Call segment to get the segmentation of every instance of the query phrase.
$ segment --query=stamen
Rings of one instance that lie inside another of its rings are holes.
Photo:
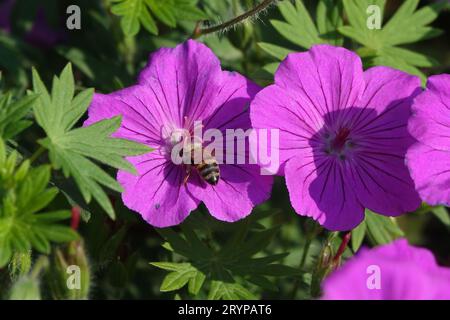
[[[337,134],[332,144],[333,149],[338,150],[342,150],[346,143],[349,135],[350,134],[350,130],[347,128],[341,128]]]

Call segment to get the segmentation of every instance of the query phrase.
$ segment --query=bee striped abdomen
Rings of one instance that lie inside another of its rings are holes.
[[[201,177],[208,183],[212,185],[216,185],[219,181],[220,177],[220,171],[219,167],[217,163],[214,159],[206,159],[205,161],[200,164],[196,167]]]

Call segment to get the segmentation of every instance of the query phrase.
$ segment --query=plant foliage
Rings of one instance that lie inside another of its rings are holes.
[[[121,118],[117,117],[99,122],[87,127],[73,129],[73,127],[84,114],[89,106],[93,93],[93,89],[86,89],[74,97],[74,81],[70,63],[62,71],[60,78],[54,76],[51,95],[47,90],[37,72],[33,69],[33,80],[34,92],[40,95],[34,106],[36,120],[46,133],[47,137],[38,141],[41,145],[49,150],[52,163],[56,169],[62,169],[66,177],[72,176],[79,188],[86,202],[90,202],[93,196],[106,212],[113,218],[114,210],[106,194],[99,185],[103,185],[118,192],[123,191],[119,183],[88,158],[93,159],[115,168],[135,172],[133,166],[123,157],[142,154],[151,151],[148,147],[123,139],[112,138],[111,135],[120,127]]]

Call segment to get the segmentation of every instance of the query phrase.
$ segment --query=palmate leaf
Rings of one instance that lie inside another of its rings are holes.
[[[442,206],[437,206],[432,209],[432,212],[445,226],[450,227],[450,216],[448,212],[447,211],[446,207]]]
[[[205,14],[196,6],[197,0],[115,0],[111,0],[112,4],[111,8],[111,12],[121,17],[121,26],[124,33],[128,36],[135,36],[140,30],[141,26],[151,33],[157,35],[158,33],[158,28],[154,17],[166,25],[173,28],[177,26],[177,21],[182,20],[188,20],[193,21],[200,20],[205,18]]]
[[[208,295],[208,299],[213,300],[221,300],[219,299],[226,300],[255,300],[258,298],[248,290],[241,285],[236,283],[232,283],[232,284],[219,281],[213,281],[211,287],[210,291]]]
[[[263,42],[257,44],[270,55],[280,61],[284,59],[290,52],[308,49],[313,45],[323,43],[328,43],[334,45],[343,45],[343,37],[338,32],[338,28],[343,25],[342,14],[342,6],[341,1],[335,0],[320,0],[317,6],[315,21],[311,16],[301,0],[296,0],[294,4],[289,1],[284,1],[279,4],[279,9],[285,21],[271,20],[273,27],[286,39],[299,49],[290,49]],[[264,69],[272,73],[276,66],[268,66]]]
[[[361,246],[365,237],[367,229],[366,221],[362,221],[359,226],[352,230],[351,239],[351,245],[353,252],[357,252]]]
[[[33,80],[34,92],[40,95],[33,105],[37,122],[47,134],[47,138],[39,140],[40,144],[49,150],[49,156],[54,167],[63,171],[65,177],[71,176],[75,181],[85,201],[89,203],[93,197],[108,214],[114,219],[114,210],[106,194],[100,184],[121,193],[122,189],[117,181],[110,176],[96,164],[89,159],[93,159],[116,169],[120,169],[135,173],[135,168],[123,157],[138,155],[151,151],[149,147],[127,140],[110,137],[119,127],[121,121],[120,117],[104,120],[87,127],[72,129],[86,111],[92,98],[93,90],[89,89],[83,91],[74,97],[74,81],[70,64],[68,64],[62,72],[60,77],[54,77],[51,95],[47,90],[37,72],[33,69]]]
[[[220,246],[212,248],[200,239],[196,232],[186,224],[182,224],[182,233],[177,233],[170,229],[161,229],[157,231],[167,240],[163,247],[186,258],[189,262],[153,262],[151,265],[169,272],[162,282],[160,290],[164,292],[175,291],[187,286],[189,294],[197,296],[203,287],[209,286],[208,299],[255,299],[256,297],[246,286],[263,284],[265,289],[272,290],[277,290],[276,285],[267,277],[280,277],[298,275],[298,270],[279,263],[289,254],[261,255],[280,228],[263,229],[263,231],[249,230],[249,220],[238,225],[226,243]]]
[[[67,210],[42,212],[58,193],[56,188],[47,188],[49,181],[51,168],[47,165],[30,169],[30,164],[28,160],[23,161],[17,168],[17,153],[14,151],[6,158],[4,143],[0,139],[0,257],[0,268],[6,265],[15,252],[25,253],[33,248],[47,255],[50,251],[50,242],[67,242],[78,238],[77,233],[67,226],[58,223],[71,218],[71,212]]]
[[[389,243],[400,237],[404,236],[404,234],[397,224],[394,218],[377,214],[367,209],[365,210],[365,219],[356,228],[352,230],[351,245],[353,252],[357,252],[361,246],[367,235],[367,237],[373,245],[380,245]]]
[[[32,106],[33,101],[39,96],[35,95],[30,95],[18,100],[13,102],[11,95],[7,93],[5,94],[0,93],[0,136],[5,140],[11,139],[28,127],[33,123],[29,120],[24,119],[29,112]]]
[[[395,221],[392,217],[388,217],[374,213],[369,210],[366,210],[365,222],[367,229],[367,235],[370,241],[375,245],[387,244],[404,235],[403,231],[399,228]]]
[[[438,63],[432,58],[422,54],[413,52],[407,49],[396,46],[413,43],[435,37],[441,34],[441,30],[436,29],[429,26],[438,16],[440,11],[445,7],[446,1],[440,1],[417,10],[419,0],[405,0],[401,6],[390,19],[390,20],[379,29],[369,29],[367,25],[368,14],[366,9],[371,5],[375,5],[379,7],[383,16],[386,0],[344,0],[343,4],[348,17],[349,25],[343,26],[339,28],[339,32],[364,46],[357,52],[364,58],[367,66],[378,65],[383,65],[392,67],[420,76],[424,81],[426,76],[417,68],[434,66]]]

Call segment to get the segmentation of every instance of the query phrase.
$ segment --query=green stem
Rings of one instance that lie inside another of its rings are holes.
[[[303,270],[304,267],[307,259],[308,255],[312,242],[312,241],[317,234],[319,228],[317,224],[314,224],[314,226],[308,233],[305,242],[302,255],[301,258],[298,268],[299,270]],[[296,277],[293,288],[291,293],[292,299],[295,299],[298,290],[300,285],[300,280]]]
[[[312,241],[311,239],[307,239],[305,243],[300,263],[298,267],[299,270],[302,270],[306,261],[306,259],[308,255],[309,249]],[[293,300],[295,298],[300,285],[300,280],[297,278],[296,277],[294,284],[291,295]]]
[[[40,256],[37,260],[31,272],[31,278],[36,279],[38,278],[43,269],[47,268],[49,266],[49,262],[47,257],[45,256]]]
[[[40,157],[46,150],[43,146],[40,146],[36,152],[29,158],[30,163],[32,163]]]
[[[207,28],[202,29],[198,23],[196,27],[192,36],[195,39],[207,34],[214,33],[219,31],[226,30],[240,23],[241,23],[250,18],[257,15],[264,10],[277,1],[278,0],[264,0],[253,8],[245,13],[219,25]]]
[[[303,268],[306,262],[306,258],[307,258],[312,241],[312,238],[308,238],[305,243],[305,244],[301,259],[299,266],[300,271]]]

